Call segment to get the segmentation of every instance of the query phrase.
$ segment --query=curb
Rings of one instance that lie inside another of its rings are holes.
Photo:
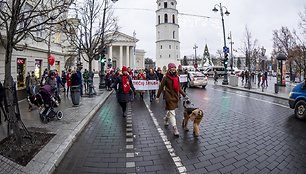
[[[271,94],[263,92],[248,90],[250,89],[245,89],[241,88],[233,87],[225,85],[221,85],[219,86],[224,87],[237,90],[248,92],[257,94],[262,95],[268,96],[272,97],[286,100],[290,100],[289,97],[284,97]]]
[[[80,134],[81,133],[92,118],[99,110],[103,105],[104,103],[110,96],[113,92],[112,90],[111,92],[109,92],[107,96],[93,108],[93,110],[88,113],[86,117],[82,120],[74,130],[73,133],[66,139],[70,140],[67,144],[63,145],[65,146],[63,151],[57,153],[60,153],[57,159],[55,159],[53,164],[45,166],[42,171],[44,171],[49,174],[52,174],[56,168],[62,160],[73,144]]]

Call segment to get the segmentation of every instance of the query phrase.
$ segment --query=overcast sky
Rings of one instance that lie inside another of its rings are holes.
[[[223,48],[223,35],[220,11],[216,13],[212,11],[215,4],[222,3],[222,6],[226,6],[231,15],[224,17],[225,23],[225,31],[227,36],[231,30],[234,45],[232,47],[238,51],[235,55],[241,55],[238,49],[242,48],[245,31],[245,26],[247,26],[252,34],[253,40],[256,38],[260,47],[264,46],[267,50],[266,55],[270,55],[273,46],[272,39],[272,31],[281,28],[281,26],[286,26],[291,30],[294,28],[298,30],[298,24],[300,20],[298,12],[302,12],[306,4],[306,0],[236,0],[232,1],[226,0],[177,0],[178,4],[177,9],[180,13],[184,13],[205,16],[209,16],[210,18],[195,17],[189,16],[179,15],[179,20],[180,30],[179,28],[181,47],[181,58],[185,55],[193,55],[194,51],[193,47],[195,43],[198,45],[197,55],[203,55],[205,43],[208,45],[210,54],[216,54],[217,50]],[[155,11],[157,8],[156,0],[119,0],[114,5],[114,12],[118,19],[118,23],[121,32],[133,36],[133,31],[136,30],[136,36],[139,41],[137,44],[137,49],[144,49],[146,53],[145,57],[147,57],[155,59],[155,49],[156,33],[155,35],[156,16]],[[145,10],[138,10],[140,9],[147,9]]]

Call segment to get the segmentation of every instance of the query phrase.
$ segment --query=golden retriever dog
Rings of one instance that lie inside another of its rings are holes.
[[[203,111],[201,109],[197,108],[188,107],[189,104],[190,106],[190,101],[186,100],[188,101],[183,101],[184,111],[184,118],[182,123],[182,127],[183,127],[185,131],[189,131],[188,127],[187,127],[189,119],[190,120],[193,122],[193,132],[195,136],[199,136],[199,126],[204,114],[203,115]]]

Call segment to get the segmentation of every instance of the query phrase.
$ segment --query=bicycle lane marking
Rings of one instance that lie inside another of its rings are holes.
[[[157,120],[149,106],[146,102],[144,102],[149,112],[154,124],[158,131],[160,136],[162,139],[172,159],[176,166],[176,167],[180,174],[187,174],[187,170],[185,166],[182,163],[180,157],[176,155],[175,151],[171,144],[171,143],[168,139],[164,132],[160,126]]]

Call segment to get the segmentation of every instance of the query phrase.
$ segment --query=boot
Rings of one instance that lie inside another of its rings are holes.
[[[179,136],[179,132],[177,126],[173,126],[174,135],[177,136]]]

